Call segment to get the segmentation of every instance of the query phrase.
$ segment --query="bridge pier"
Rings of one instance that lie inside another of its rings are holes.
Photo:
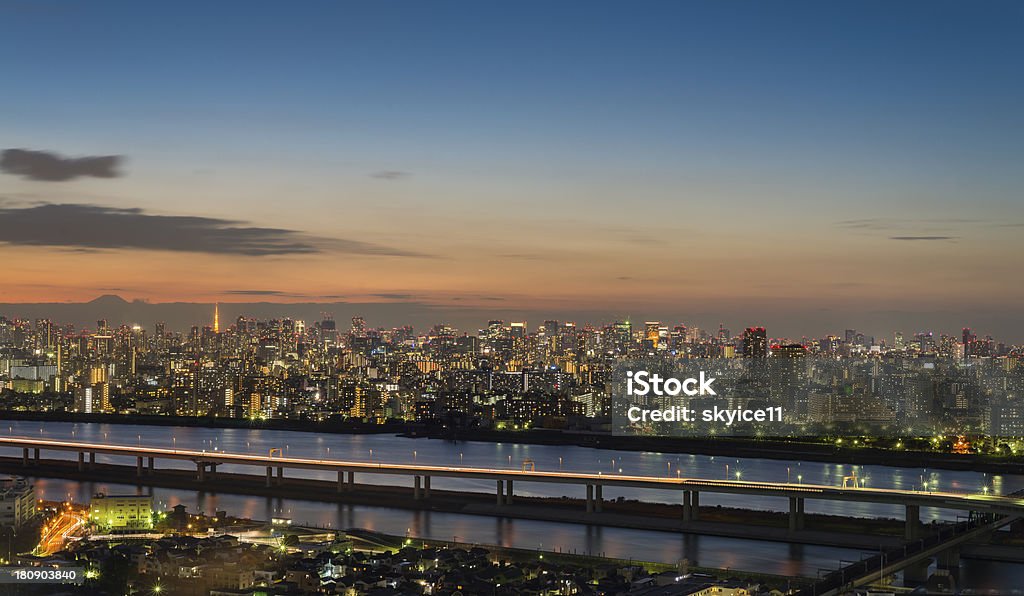
[[[908,566],[903,570],[904,582],[912,586],[925,583],[928,579],[928,572],[931,562],[930,557]]]
[[[423,498],[429,499],[431,495],[431,480],[430,476],[424,476],[423,493]],[[511,488],[511,482],[510,485]]]
[[[586,486],[586,512],[591,514],[594,510],[594,485],[588,484]]]
[[[23,448],[23,466],[27,467],[29,464],[29,449],[27,448]]]
[[[348,474],[348,491],[355,491],[355,472],[351,470]]]
[[[499,506],[503,505],[504,498],[503,494],[504,490],[504,485],[503,481],[499,479],[496,482],[497,491],[496,489],[496,504]]]
[[[337,473],[337,492],[340,493],[344,492],[345,488],[345,474],[346,474],[344,470],[339,470]]]
[[[35,447],[34,452],[34,462],[36,466],[38,466],[40,461],[40,449]]]
[[[89,455],[89,463],[88,467],[90,470],[94,469],[96,461],[96,456],[95,452],[90,452]]]
[[[690,492],[691,516],[691,521],[699,521],[699,491],[694,490]]]
[[[283,479],[284,477],[283,472],[284,468],[279,466],[278,468],[277,466],[277,485],[279,486],[283,484]]]
[[[148,457],[148,472],[149,476],[154,474],[155,466],[155,458],[153,457]]]
[[[272,487],[273,470],[272,466],[266,466],[266,487]]]
[[[197,480],[201,483],[205,481],[206,467],[205,462],[198,461],[196,462],[197,470]]]
[[[84,471],[85,467],[85,456],[84,452],[78,452],[78,471],[80,472]]]
[[[938,569],[948,570],[955,579],[958,578],[958,573],[960,565],[960,551],[959,547],[952,547],[938,554],[936,561]]]
[[[143,474],[143,458],[140,456],[137,457],[136,476],[141,478]]]
[[[603,496],[602,494],[603,490],[603,485],[599,484],[595,486],[594,511],[598,513],[602,512]]]
[[[510,506],[513,502],[513,480],[510,479],[506,481],[505,494],[505,504]]]
[[[414,477],[414,481],[413,500],[421,500],[421,476],[417,475]]]
[[[789,497],[789,531],[794,532],[803,530],[805,526],[804,505],[805,499],[798,497]]]
[[[683,512],[682,519],[683,523],[691,521],[692,517],[692,508],[690,502],[690,491],[683,490],[682,493],[682,502]]]
[[[916,505],[906,505],[905,539],[908,540],[914,540],[920,537],[920,506]]]

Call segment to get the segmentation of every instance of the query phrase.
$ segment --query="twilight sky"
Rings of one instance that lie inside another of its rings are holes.
[[[878,333],[973,326],[1011,341],[1024,340],[1020,305],[1024,296],[1024,6],[1018,2],[453,2],[74,2],[0,0],[0,303],[86,301],[105,293],[153,301],[330,301],[407,303],[483,313],[602,313],[712,326],[764,323],[781,335],[819,334],[854,327]]]

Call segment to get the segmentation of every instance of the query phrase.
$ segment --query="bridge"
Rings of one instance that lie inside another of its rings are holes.
[[[906,513],[905,538],[910,541],[920,538],[920,507],[929,507],[1014,517],[1024,515],[1024,495],[998,495],[919,490],[820,485],[801,483],[648,476],[537,470],[525,466],[521,469],[484,468],[303,458],[283,455],[280,449],[273,449],[265,455],[213,451],[54,440],[30,437],[0,438],[0,448],[22,448],[22,465],[28,469],[40,462],[42,451],[77,454],[79,471],[91,469],[95,464],[97,454],[135,459],[138,478],[152,473],[158,460],[190,461],[196,466],[196,480],[201,482],[215,474],[218,466],[227,464],[265,468],[267,487],[285,483],[285,470],[311,470],[336,473],[338,493],[354,490],[356,474],[384,474],[410,477],[413,499],[430,499],[431,478],[461,478],[494,481],[497,506],[513,503],[515,481],[584,486],[586,493],[586,512],[601,512],[604,486],[680,491],[684,522],[698,520],[700,493],[705,492],[789,498],[789,530],[798,531],[804,529],[804,506],[807,499],[894,504],[904,506]]]

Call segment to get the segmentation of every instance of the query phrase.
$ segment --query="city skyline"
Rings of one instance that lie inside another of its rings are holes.
[[[387,308],[397,305],[354,303],[280,303],[276,302],[152,303],[141,301],[127,301],[116,295],[105,295],[86,303],[0,304],[0,317],[12,322],[23,321],[29,323],[44,320],[58,326],[76,326],[76,332],[92,332],[101,320],[112,328],[137,326],[146,327],[161,326],[172,332],[183,333],[192,328],[211,328],[217,333],[230,329],[237,319],[264,320],[295,320],[314,325],[322,320],[363,320],[369,329],[386,331],[409,327],[421,333],[439,326],[449,326],[458,332],[471,335],[485,330],[491,323],[522,324],[527,332],[542,330],[549,323],[567,324],[580,329],[588,327],[598,329],[623,322],[631,324],[636,332],[653,322],[669,330],[680,327],[703,332],[709,339],[721,339],[723,329],[729,339],[738,339],[745,329],[767,327],[761,320],[749,317],[741,321],[722,321],[706,324],[694,317],[660,318],[592,314],[595,318],[564,318],[541,312],[430,309],[423,305],[407,319],[399,319],[406,312]],[[955,328],[898,328],[879,333],[851,325],[818,331],[804,330],[794,334],[781,332],[776,328],[768,331],[767,338],[783,341],[817,341],[832,337],[844,337],[852,332],[863,337],[866,345],[892,346],[897,336],[910,343],[915,336],[959,338],[965,332],[971,332],[976,339],[996,341],[1009,347],[1024,345],[1019,339],[1002,335],[993,330],[968,325]],[[76,310],[61,311],[62,307]]]
[[[397,319],[451,320],[461,326],[490,318],[616,319],[628,316],[766,325],[783,335],[820,334],[854,325],[882,337],[896,330],[955,330],[967,324],[1001,337],[1024,338],[1018,271],[1024,266],[1024,215],[1020,208],[1024,83],[1014,58],[1022,8],[1009,2],[967,6],[918,3],[823,6],[807,3],[754,7],[715,3],[653,4],[641,10],[615,3],[487,7],[458,4],[313,3],[293,12],[240,4],[203,5],[201,20],[183,6],[149,8],[109,1],[84,7],[44,4],[0,7],[0,48],[20,58],[6,67],[18,91],[0,98],[0,242],[5,262],[0,304],[81,302],[112,293],[153,303],[258,301],[374,304]]]

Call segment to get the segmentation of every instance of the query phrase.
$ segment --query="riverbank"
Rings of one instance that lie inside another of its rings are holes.
[[[477,429],[469,430],[447,430],[427,425],[394,421],[380,424],[341,419],[320,422],[288,420],[257,420],[203,417],[85,414],[69,412],[40,412],[0,411],[0,420],[21,421],[87,423],[144,426],[253,429],[328,434],[390,434],[410,438],[562,446],[575,446],[608,450],[773,459],[789,461],[810,461],[843,464],[922,468],[983,472],[994,474],[1024,474],[1024,456],[1002,457],[851,445],[852,440],[839,444],[809,439],[623,437],[594,432],[576,432],[541,429],[502,431]]]
[[[552,564],[586,568],[598,568],[612,565],[620,568],[631,567],[640,567],[652,575],[672,570],[682,574],[699,574],[721,580],[740,579],[755,581],[774,586],[795,588],[811,584],[810,578],[804,578],[769,574],[743,570],[697,566],[685,561],[673,563],[644,561],[633,559],[610,558],[603,556],[537,549],[526,549],[487,544],[456,542],[417,537],[405,537],[385,534],[362,529],[347,529],[346,534],[349,539],[384,550],[397,550],[407,545],[417,545],[423,548],[460,548],[464,549],[481,548],[487,550],[494,559],[516,563],[529,563],[542,559]]]

